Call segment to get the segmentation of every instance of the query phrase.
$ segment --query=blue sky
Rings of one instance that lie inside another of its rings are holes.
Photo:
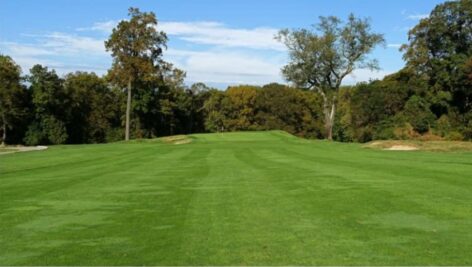
[[[166,32],[169,37],[168,49],[165,53],[165,59],[187,72],[187,83],[204,82],[221,88],[233,84],[263,84],[271,82],[284,82],[279,70],[287,61],[287,53],[284,47],[272,38],[279,29],[307,27],[317,22],[319,16],[334,15],[345,19],[351,11],[357,16],[370,17],[374,31],[385,34],[387,46],[377,48],[371,56],[380,61],[381,70],[377,72],[359,70],[345,80],[346,84],[378,78],[398,70],[403,66],[402,55],[398,50],[399,45],[406,42],[408,30],[429,13],[435,6],[444,1],[428,0],[403,0],[391,1],[369,0],[300,0],[294,1],[256,0],[179,0],[130,1],[124,0],[80,0],[74,1],[60,0],[0,0],[0,53],[10,55],[23,69],[25,73],[36,63],[43,64],[55,69],[61,74],[77,70],[90,71],[102,74],[111,66],[111,58],[105,50],[103,43],[113,27],[119,20],[127,18],[127,9],[131,6],[156,13],[159,21],[158,27]]]

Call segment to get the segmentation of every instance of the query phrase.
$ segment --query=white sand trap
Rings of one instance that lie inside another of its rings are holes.
[[[173,143],[174,145],[178,145],[187,144],[191,142],[191,139],[185,139],[181,140],[175,141]]]
[[[383,149],[385,150],[398,151],[411,151],[418,150],[418,148],[413,146],[405,145],[394,145],[388,148]]]
[[[35,151],[40,150],[44,150],[48,148],[47,146],[19,146],[21,147],[16,147],[17,151],[20,152]]]
[[[19,152],[25,152],[34,151],[45,150],[49,148],[46,146],[10,146],[12,147],[7,146],[6,148],[10,149],[8,150],[10,151],[0,152],[0,155],[5,154],[7,154]]]

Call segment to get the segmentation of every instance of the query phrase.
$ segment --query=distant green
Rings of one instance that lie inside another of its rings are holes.
[[[235,133],[190,135],[191,143],[158,140],[97,145],[53,146],[49,150],[0,155],[0,265],[472,265],[472,152],[382,151],[362,148],[361,145],[299,139],[282,132]]]

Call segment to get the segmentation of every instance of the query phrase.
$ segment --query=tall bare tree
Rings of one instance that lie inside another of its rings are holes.
[[[326,136],[331,141],[333,137],[333,129],[337,99],[337,94],[344,78],[358,68],[378,69],[377,61],[368,59],[367,55],[379,44],[384,42],[383,35],[372,32],[368,19],[360,19],[351,14],[345,24],[338,17],[320,17],[320,21],[313,29],[281,30],[276,38],[287,46],[289,52],[290,62],[281,70],[286,79],[297,86],[317,91],[322,97]]]
[[[129,8],[130,21],[123,20],[114,28],[109,38],[105,43],[106,50],[111,52],[114,59],[112,67],[109,73],[109,77],[117,84],[127,88],[126,122],[125,123],[125,140],[129,140],[131,104],[133,85],[139,81],[143,81],[161,78],[161,69],[163,65],[162,54],[167,42],[167,37],[165,33],[157,30],[158,20],[153,12],[142,12],[137,8]]]

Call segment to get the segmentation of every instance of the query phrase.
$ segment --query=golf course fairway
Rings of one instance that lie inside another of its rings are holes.
[[[332,142],[303,140],[281,131],[191,135],[175,139],[155,139],[112,144],[53,146],[46,150],[0,155],[0,265],[472,265],[472,152],[385,151],[364,148],[359,144],[347,144]]]

